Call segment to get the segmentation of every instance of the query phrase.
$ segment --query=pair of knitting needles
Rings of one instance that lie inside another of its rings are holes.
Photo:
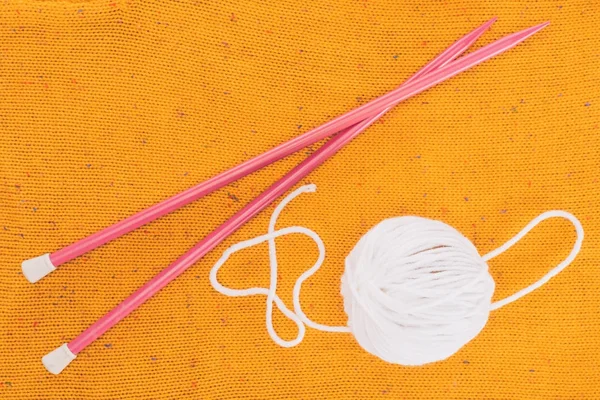
[[[52,373],[58,374],[86,347],[186,270],[235,231],[353,139],[398,103],[489,59],[515,46],[548,25],[544,23],[507,36],[459,59],[454,60],[465,51],[496,21],[495,17],[457,41],[398,88],[323,125],[278,146],[264,153],[189,189],[51,254],[47,254],[22,262],[23,275],[33,284],[59,266],[79,256],[196,200],[307,146],[331,136],[329,141],[201,241],[195,246],[70,342],[62,345],[42,358],[43,365]]]

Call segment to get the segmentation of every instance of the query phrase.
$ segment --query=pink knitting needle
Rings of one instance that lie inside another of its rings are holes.
[[[41,359],[50,372],[58,374],[87,346],[151,297],[225,239],[229,235],[276,199],[370,125],[377,118],[370,118],[336,136],[264,192],[168,267],[161,272],[103,317],[96,322],[68,344],[64,344]],[[421,91],[421,87],[431,85],[432,80],[439,82],[445,79],[438,72],[444,72],[450,76],[456,75],[455,70],[461,71],[476,65],[516,45],[547,25],[546,23],[520,32],[493,43],[457,61],[451,63],[407,85],[414,91]],[[378,117],[386,111],[381,111]],[[470,60],[465,64],[464,59]]]
[[[377,115],[382,109],[388,109],[397,103],[392,96],[387,96],[390,100],[380,101],[378,106],[367,109],[363,106],[333,120],[326,124],[274,148],[210,179],[172,197],[137,213],[117,223],[50,254],[45,254],[23,262],[22,266],[23,274],[33,284],[57,268],[56,267],[146,224],[194,201],[226,185],[320,140],[370,117]],[[460,39],[418,73],[419,77],[449,62],[463,52],[483,34],[496,19],[494,18]],[[397,93],[398,89],[392,93]]]
[[[158,276],[144,286],[68,344],[63,345],[47,355],[42,360],[44,365],[50,372],[58,374],[75,358],[78,353],[140,305],[157,291],[157,285],[160,281],[165,285],[183,271],[183,268],[177,271],[170,269],[176,264],[184,266],[187,262],[193,263],[188,252],[168,268],[171,272],[171,278],[158,280]],[[321,163],[324,155],[329,152],[334,153],[339,148],[336,144],[343,144],[342,139],[346,138],[350,140],[387,111],[387,109],[374,117],[346,129],[335,136],[287,175],[242,210],[232,217],[229,222],[237,220],[238,226],[242,224],[241,218],[245,217],[250,218],[252,214],[257,212],[269,203],[269,194],[282,193],[296,181],[316,167],[318,164],[309,165],[308,161]],[[450,61],[459,55],[475,41],[482,34],[477,30],[464,37],[437,57],[408,80],[405,85],[425,73]],[[210,236],[214,237],[210,247],[214,247],[223,239],[226,228],[225,224],[204,239],[204,243],[208,241]],[[161,274],[169,274],[165,268]],[[456,46],[463,41],[464,45]],[[237,228],[231,226],[232,231]],[[218,231],[222,234],[220,239]],[[205,252],[209,251],[208,247]]]

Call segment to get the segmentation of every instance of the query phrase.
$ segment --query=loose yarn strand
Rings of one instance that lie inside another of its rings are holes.
[[[302,283],[316,272],[321,266],[325,257],[325,247],[321,238],[313,231],[307,228],[296,226],[275,230],[275,225],[280,214],[287,204],[302,193],[315,191],[317,186],[310,184],[299,188],[287,196],[276,208],[272,215],[270,220],[268,233],[236,244],[227,249],[213,267],[210,272],[209,278],[213,288],[223,295],[234,297],[250,296],[259,294],[267,296],[266,311],[266,325],[268,333],[274,342],[283,347],[294,347],[302,341],[305,333],[305,325],[318,330],[332,332],[351,332],[347,326],[330,326],[317,323],[309,319],[302,310],[300,302],[300,295]],[[293,289],[293,297],[294,311],[289,310],[276,294],[277,280],[277,270],[278,264],[276,254],[275,238],[293,233],[306,235],[316,243],[319,251],[318,259],[311,268],[304,272],[297,280]],[[227,288],[218,281],[217,275],[219,270],[231,255],[239,251],[265,242],[269,241],[270,277],[269,289],[256,287],[243,290]],[[297,325],[298,333],[295,339],[288,341],[281,339],[275,331],[272,320],[273,302],[283,314]]]
[[[519,241],[530,231],[541,222],[548,219],[556,217],[567,219],[574,225],[577,236],[574,246],[567,258],[551,270],[538,281],[506,298],[492,303],[491,310],[495,310],[515,301],[528,294],[547,283],[550,279],[558,274],[568,266],[575,258],[580,251],[584,236],[583,227],[579,220],[573,215],[567,212],[559,210],[554,210],[543,213],[534,219],[516,235],[503,245],[482,257],[485,262],[499,255],[510,248]]]
[[[317,260],[313,266],[302,274],[297,280],[293,289],[293,302],[295,312],[302,322],[313,329],[330,332],[349,332],[348,327],[342,326],[330,326],[316,323],[308,318],[302,310],[300,302],[300,294],[302,283],[311,276],[318,271],[325,259],[325,247],[321,238],[314,232],[305,228],[301,229],[306,229],[301,232],[310,237],[314,240],[318,247],[319,255]],[[269,254],[271,269],[271,284],[274,294],[276,289],[277,271],[278,264],[276,254],[275,238],[273,235],[275,231],[275,226],[281,212],[293,199],[302,193],[316,192],[316,185],[310,184],[299,188],[284,198],[281,203],[277,206],[270,219],[268,234],[269,238]]]

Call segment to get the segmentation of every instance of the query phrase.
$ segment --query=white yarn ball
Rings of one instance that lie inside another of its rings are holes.
[[[488,267],[472,243],[459,232],[450,226],[439,221],[416,217],[399,217],[382,221],[363,236],[346,259],[341,291],[344,301],[344,308],[348,316],[348,325],[360,345],[367,351],[389,362],[404,365],[420,365],[445,359],[453,354],[477,335],[487,322],[495,284],[488,271]]]

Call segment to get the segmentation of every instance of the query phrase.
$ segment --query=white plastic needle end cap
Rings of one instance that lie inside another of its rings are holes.
[[[67,344],[63,344],[63,345],[54,350],[46,355],[42,358],[42,362],[46,369],[53,374],[57,375],[69,365],[71,361],[75,359],[76,355],[72,353]]]
[[[22,262],[22,270],[23,274],[29,282],[34,283],[36,282],[56,269],[56,268],[52,263],[50,259],[50,254],[44,254],[44,255],[33,258]]]

